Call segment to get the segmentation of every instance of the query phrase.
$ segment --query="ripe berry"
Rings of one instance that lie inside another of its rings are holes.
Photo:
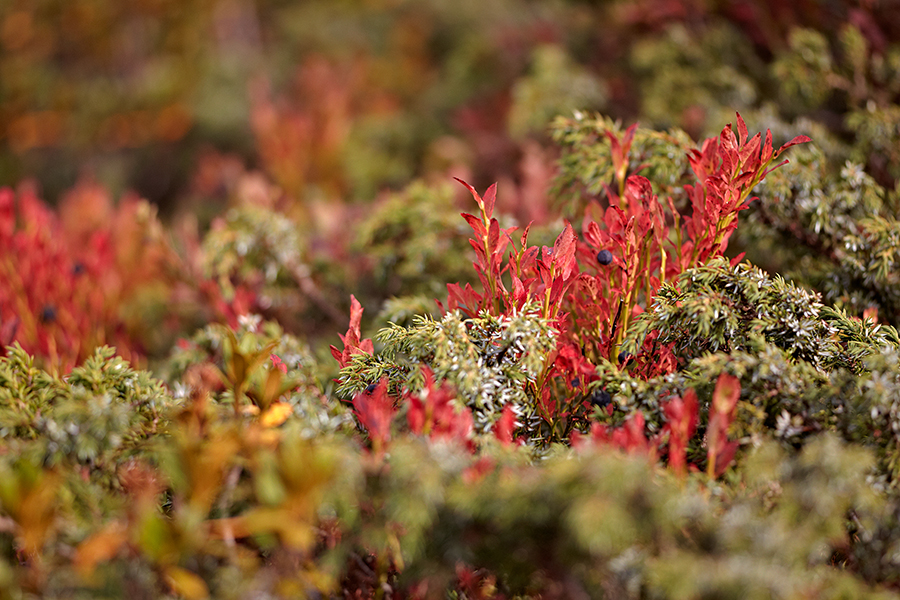
[[[370,395],[374,392],[377,386],[375,383],[374,383],[367,385],[365,392]]]
[[[620,364],[624,364],[628,362],[632,357],[632,355],[631,354],[627,352],[623,352],[618,355],[618,361]]]
[[[596,257],[599,264],[603,265],[607,265],[611,263],[613,258],[612,253],[608,250],[603,249],[598,252]]]
[[[42,310],[40,316],[40,321],[43,323],[48,323],[52,322],[56,320],[56,312],[55,308],[51,305],[45,305]]]
[[[610,394],[603,389],[595,389],[590,398],[591,405],[597,406],[602,409],[611,403],[611,398]]]

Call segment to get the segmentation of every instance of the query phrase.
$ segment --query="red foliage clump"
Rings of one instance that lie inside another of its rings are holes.
[[[131,360],[140,359],[143,352],[139,339],[143,326],[140,314],[127,314],[142,293],[165,288],[164,277],[167,248],[161,241],[159,225],[149,204],[133,196],[126,197],[115,207],[104,189],[89,183],[81,183],[64,197],[58,213],[46,206],[32,185],[23,185],[16,191],[9,188],[0,189],[0,342],[4,346],[15,341],[53,370],[66,373],[100,345],[115,345],[120,355]]]

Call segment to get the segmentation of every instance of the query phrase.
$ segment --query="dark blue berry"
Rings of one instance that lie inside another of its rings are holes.
[[[82,264],[84,263],[76,262],[72,268],[72,274],[76,276],[82,274],[85,270],[85,266]]]
[[[611,403],[611,395],[603,389],[595,389],[590,398],[591,404],[600,408],[604,408]]]
[[[40,316],[41,322],[47,323],[52,322],[56,320],[56,312],[54,307],[50,305],[45,305],[42,310]]]
[[[620,353],[618,356],[618,362],[621,364],[627,363],[632,357],[631,353],[625,352],[624,353]]]
[[[603,265],[607,265],[611,263],[613,258],[612,253],[608,250],[603,249],[598,252],[596,257],[599,264]]]
[[[577,388],[580,384],[580,380],[577,378],[573,378],[570,383],[573,388]]]
[[[367,386],[365,392],[368,394],[372,394],[375,390],[377,386],[376,384],[372,383]]]

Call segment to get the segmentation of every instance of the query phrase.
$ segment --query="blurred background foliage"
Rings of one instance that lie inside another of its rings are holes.
[[[697,138],[716,131],[733,114],[775,103],[787,120],[809,113],[830,127],[872,132],[878,126],[859,116],[843,124],[834,121],[847,111],[888,111],[898,91],[896,41],[900,28],[892,2],[828,2],[811,0],[801,3],[664,0],[609,2],[503,0],[489,3],[434,0],[367,0],[286,2],[275,0],[143,0],[125,5],[111,0],[11,0],[0,7],[0,133],[0,181],[10,184],[31,176],[40,181],[45,197],[54,203],[88,169],[116,195],[130,188],[162,206],[164,215],[178,210],[206,149],[235,153],[248,165],[263,169],[296,201],[371,201],[377,192],[451,165],[477,170],[478,182],[516,175],[522,136],[542,134],[553,115],[600,108],[613,118],[640,119],[650,127],[678,126]]]

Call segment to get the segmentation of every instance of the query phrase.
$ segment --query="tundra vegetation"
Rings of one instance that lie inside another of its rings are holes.
[[[182,11],[166,2],[72,1],[64,11],[42,1],[1,6],[0,174],[12,183],[0,192],[0,600],[27,598],[737,598],[895,598],[900,590],[900,83],[900,17],[883,2],[808,2],[802,10],[774,2],[503,2],[236,2],[187,0]]]

